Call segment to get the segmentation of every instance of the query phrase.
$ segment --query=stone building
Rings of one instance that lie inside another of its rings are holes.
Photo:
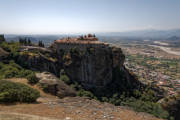
[[[55,41],[53,45],[53,48],[57,49],[55,50],[57,51],[61,50],[59,49],[68,50],[74,48],[78,48],[80,50],[85,50],[89,47],[100,47],[104,48],[109,46],[109,44],[102,42],[99,41],[98,38],[95,37],[95,35],[88,34],[87,36],[85,35],[86,36],[81,36],[76,38],[76,37],[73,38],[69,37],[58,40]]]

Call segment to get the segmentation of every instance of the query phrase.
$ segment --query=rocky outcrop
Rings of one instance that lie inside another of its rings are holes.
[[[24,67],[29,68],[33,70],[42,71],[42,72],[44,71],[48,71],[52,73],[53,73],[58,76],[59,74],[59,64],[58,66],[57,61],[55,57],[53,56],[55,56],[51,51],[51,50],[43,48],[37,47],[32,47],[28,46],[26,47],[21,47],[20,50],[21,51],[19,57],[17,58],[17,62]]]
[[[123,67],[123,65],[125,57],[120,48],[113,47],[107,46],[104,47],[100,46],[98,48],[97,44],[95,47],[92,46],[85,49],[81,50],[77,48],[72,48],[67,50],[61,49],[57,49],[52,46],[51,45],[51,49],[45,50],[47,49],[40,49],[33,47],[28,47],[21,49],[21,54],[18,59],[19,64],[24,63],[29,68],[41,71],[48,71],[55,74],[55,75],[59,76],[60,71],[63,69],[71,80],[74,81],[79,82],[86,88],[95,88],[99,87],[99,88],[103,87],[112,82],[113,76],[113,69],[115,68],[119,68]]]
[[[92,88],[103,87],[112,82],[113,74],[113,69],[117,67],[119,68],[123,67],[123,65],[125,57],[120,48],[110,47],[104,47],[106,48],[100,47],[87,47],[86,50],[80,50],[77,48],[72,48],[71,50],[67,51],[61,50],[57,52],[59,64],[62,64],[62,69],[64,69],[66,73],[70,78],[71,80],[80,82],[86,88]]]
[[[45,72],[41,73],[36,73],[37,78],[39,79],[39,83],[41,87],[46,91],[44,92],[52,93],[50,94],[55,95],[59,97],[60,98],[67,97],[65,96],[70,96],[72,97],[76,96],[76,92],[70,87],[67,85],[62,81],[52,74],[48,72]]]

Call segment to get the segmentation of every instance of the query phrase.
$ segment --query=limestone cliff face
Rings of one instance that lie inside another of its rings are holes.
[[[59,48],[51,47],[51,49],[47,51],[48,50],[36,49],[38,48],[32,50],[32,48],[28,51],[24,52],[24,50],[22,50],[22,54],[20,55],[18,59],[19,63],[27,63],[24,65],[29,68],[41,71],[48,71],[53,73],[58,76],[61,70],[64,69],[66,73],[70,78],[72,81],[76,81],[81,83],[85,88],[102,87],[103,87],[112,82],[113,76],[113,72],[114,68],[121,68],[125,67],[123,65],[125,57],[120,48],[105,46],[107,47],[90,46],[92,47],[86,47],[88,48],[82,50],[77,48],[73,48],[69,49],[68,50]]]
[[[24,67],[29,68],[33,70],[42,71],[48,71],[55,74],[55,75],[59,75],[59,65],[57,63],[56,57],[51,57],[55,55],[53,53],[48,51],[45,48],[44,50],[40,49],[36,48],[38,49],[30,50],[26,50],[22,49],[18,58],[17,59],[18,63]]]
[[[122,48],[112,47],[111,49],[113,64],[113,68],[118,67],[122,67],[124,63],[125,57],[121,49]]]
[[[83,85],[87,88],[98,87],[103,87],[112,82],[113,74],[113,69],[116,67],[123,67],[123,65],[125,57],[120,48],[110,47],[87,47],[86,50],[80,50],[77,48],[73,48],[69,50],[64,50],[59,49],[59,51],[56,51],[58,56],[58,60],[63,66],[63,68],[67,74],[71,79],[71,80],[80,82]],[[54,48],[54,49],[58,50],[55,48]]]

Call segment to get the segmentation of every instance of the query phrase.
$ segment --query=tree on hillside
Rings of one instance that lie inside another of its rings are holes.
[[[38,44],[39,47],[44,47],[44,45],[42,41],[39,41]]]
[[[21,38],[20,36],[19,41],[19,43],[26,46],[29,45],[29,46],[32,45],[30,38]]]
[[[19,41],[19,43],[23,45],[27,45],[27,41],[26,38],[21,38],[20,36]]]
[[[4,42],[5,40],[4,35],[0,35],[0,42]]]
[[[32,45],[31,42],[31,41],[28,37],[28,45]]]

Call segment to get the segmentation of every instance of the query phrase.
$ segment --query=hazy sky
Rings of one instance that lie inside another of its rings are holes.
[[[152,29],[171,29],[180,28],[180,0],[0,0],[0,33],[27,34],[53,34],[70,33],[101,32],[117,32],[133,30]]]

